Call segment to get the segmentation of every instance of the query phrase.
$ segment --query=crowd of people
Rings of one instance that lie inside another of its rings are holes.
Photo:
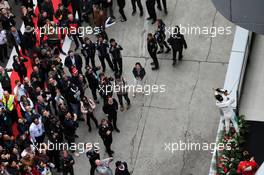
[[[86,121],[88,128],[88,133],[92,131],[91,119],[93,121],[103,142],[109,158],[100,159],[100,151],[93,148],[86,153],[91,165],[90,174],[110,175],[114,172],[108,167],[113,160],[114,152],[111,147],[113,139],[112,132],[120,132],[117,123],[117,116],[118,110],[122,111],[129,110],[131,103],[123,74],[122,46],[113,38],[109,39],[105,29],[106,23],[114,23],[115,19],[112,0],[63,0],[58,5],[58,9],[54,9],[55,7],[52,0],[38,0],[36,5],[32,0],[15,1],[17,5],[21,4],[21,18],[25,26],[23,34],[19,29],[17,23],[18,18],[13,13],[8,1],[1,0],[0,4],[2,29],[0,33],[0,59],[2,63],[9,59],[8,50],[9,46],[13,46],[18,54],[13,56],[13,69],[8,69],[0,66],[0,80],[3,91],[0,106],[0,174],[7,175],[50,175],[56,170],[65,174],[74,174],[74,156],[79,156],[78,152],[73,150],[39,150],[38,146],[48,141],[55,144],[61,143],[74,144],[77,137],[76,132],[81,121]],[[153,70],[159,69],[157,54],[162,54],[166,46],[165,54],[173,50],[173,65],[175,65],[177,52],[179,56],[178,60],[182,59],[182,50],[187,48],[186,42],[178,27],[175,28],[175,34],[170,36],[166,42],[165,24],[161,19],[157,19],[155,8],[156,2],[158,9],[162,11],[161,0],[146,0],[146,5],[149,16],[148,20],[152,20],[152,24],[157,23],[157,30],[153,34],[149,33],[147,39],[147,47],[152,60]],[[84,22],[94,25],[100,29],[95,42],[88,37],[82,37],[79,33],[49,32],[40,35],[36,30],[58,27],[72,29],[77,29],[82,26]],[[131,71],[134,78],[134,86],[143,85],[146,72],[141,63],[137,61]],[[127,162],[117,161],[115,175],[129,175]],[[95,112],[99,101],[98,94],[102,99],[102,110],[108,118],[98,121]],[[143,17],[144,11],[140,0],[132,0],[132,16],[136,15],[138,5],[140,13],[139,17]],[[75,49],[70,49],[67,53],[61,48],[66,35],[74,41]],[[124,11],[125,0],[117,0],[122,22],[128,21]],[[117,99],[114,98],[113,89],[109,89],[113,83],[120,88],[116,92]],[[18,75],[18,80],[10,80],[10,71],[15,71]],[[114,73],[113,77],[106,75],[107,64]],[[164,13],[168,14],[166,0],[162,0]],[[33,72],[29,72],[30,68],[26,66],[26,62],[31,62]],[[86,97],[86,90],[90,90],[92,98]],[[101,65],[96,65],[96,51]],[[60,57],[61,54],[67,55],[64,63]],[[77,52],[81,47],[81,55]],[[136,97],[136,92],[133,92],[133,97]],[[39,9],[37,14],[34,8]],[[11,87],[13,81],[15,86]]]

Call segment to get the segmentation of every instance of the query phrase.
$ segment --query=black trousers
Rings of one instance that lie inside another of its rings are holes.
[[[154,53],[149,53],[150,55],[153,60],[155,67],[155,68],[159,68],[159,62],[158,61],[156,52]]]
[[[112,60],[114,65],[114,68],[115,72],[120,74],[121,76],[122,74],[123,69],[122,62],[122,58],[118,59],[114,59]]]
[[[161,51],[165,50],[164,49],[164,45],[169,51],[170,48],[166,41],[164,39],[163,41],[158,43],[158,44],[160,47]]]
[[[179,52],[178,57],[178,58],[181,62],[183,56],[182,53],[183,49],[178,50],[174,49],[173,50],[173,60],[175,63],[176,59],[177,52]]]
[[[95,88],[90,88],[90,89],[92,93],[93,98],[96,102],[97,98],[97,89]]]
[[[90,131],[91,129],[91,125],[90,120],[92,119],[94,122],[97,128],[98,128],[98,122],[93,113],[94,112],[88,112],[87,115],[87,124]]]
[[[63,175],[66,175],[71,174],[69,175],[74,175],[74,173],[73,166],[69,166],[71,167],[63,168]]]
[[[136,2],[138,6],[138,7],[140,11],[140,13],[143,13],[143,7],[141,1],[142,0],[131,0],[132,6],[134,13],[136,10]]]
[[[90,175],[94,175],[95,173],[95,171],[97,167],[96,165],[91,165],[90,174]]]
[[[166,0],[162,0],[164,10],[166,11],[167,9],[167,5]],[[156,0],[157,2],[157,6],[161,8],[161,1],[160,0]]]
[[[129,104],[130,106],[130,100],[128,96],[128,93],[127,93],[120,95],[121,94],[117,94],[118,99],[121,107],[125,106],[123,104],[123,96],[126,101],[128,106]]]
[[[146,3],[147,10],[149,14],[150,19],[151,17],[155,22],[157,19],[157,17],[155,9],[155,1],[153,4],[152,0],[147,0]]]
[[[117,121],[117,113],[112,113],[114,114],[108,115],[108,119],[112,124],[113,122],[113,126],[116,130],[117,128],[117,123],[116,125]]]
[[[105,62],[105,58],[106,60],[107,61],[110,68],[114,71],[114,67],[109,55],[108,53],[107,55],[103,56],[99,56],[99,59],[101,63],[103,70],[104,73],[106,68]]]
[[[45,138],[45,134],[44,132],[41,136],[37,137],[35,137],[37,143],[43,143]]]
[[[3,60],[7,59],[7,44],[3,44],[1,45],[0,46],[0,61],[5,61]]]
[[[112,148],[111,150],[112,139],[105,139],[107,140],[103,140],[106,150],[107,154],[108,152],[109,157],[112,157]]]
[[[90,60],[91,62],[91,64],[93,68],[96,67],[95,64],[95,54],[91,55],[87,55],[85,59],[86,63],[86,67],[88,65],[90,65]]]
[[[76,16],[76,12],[78,12],[78,20],[81,21],[82,19],[82,8],[80,4],[77,4],[71,1],[72,7],[72,13],[74,17]]]
[[[72,36],[72,37],[75,43],[77,49],[78,47],[79,49],[79,44],[78,39],[82,45],[83,43],[84,45],[84,42],[82,38],[79,34],[75,34],[73,35]]]
[[[127,20],[127,19],[124,12],[124,7],[126,6],[119,6],[119,12],[121,16],[123,19],[123,20]]]

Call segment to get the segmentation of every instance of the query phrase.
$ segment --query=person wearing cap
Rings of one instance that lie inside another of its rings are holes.
[[[128,171],[128,167],[126,162],[117,161],[115,164],[116,165],[115,174],[116,175],[130,175],[130,172]]]
[[[173,34],[169,37],[167,41],[172,48],[173,52],[173,65],[177,64],[176,63],[176,56],[178,51],[178,60],[181,61],[183,56],[183,54],[182,56],[183,48],[187,49],[187,44],[184,38],[184,35],[180,33],[180,27],[178,26],[176,26]]]
[[[65,63],[64,63],[67,68],[68,68],[69,72],[73,73],[72,72],[72,70],[74,67],[77,68],[78,72],[81,73],[82,73],[82,68],[83,64],[81,56],[79,54],[75,54],[73,50],[69,50],[68,52],[68,56],[65,59]]]

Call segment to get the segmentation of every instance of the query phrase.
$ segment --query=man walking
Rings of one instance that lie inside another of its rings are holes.
[[[180,62],[182,60],[183,54],[182,56],[183,46],[186,50],[187,48],[187,44],[185,40],[183,35],[180,33],[180,29],[179,26],[176,26],[174,33],[174,35],[173,33],[167,41],[168,41],[168,42],[171,46],[173,50],[173,65],[177,64],[176,63],[176,55],[178,51],[179,53],[178,58]]]
[[[159,63],[157,57],[157,53],[158,47],[157,43],[155,39],[151,33],[149,33],[148,36],[147,41],[147,45],[148,51],[150,55],[153,60],[154,61],[150,64],[153,65],[155,66],[151,68],[153,69],[151,70],[158,70],[159,68]]]

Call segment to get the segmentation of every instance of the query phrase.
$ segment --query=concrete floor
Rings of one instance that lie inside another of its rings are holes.
[[[212,87],[222,87],[223,85],[233,39],[233,35],[235,27],[217,12],[210,0],[167,0],[169,13],[167,17],[161,12],[157,11],[158,17],[163,19],[167,26],[184,25],[207,27],[215,26],[232,27],[232,35],[220,35],[213,39],[207,35],[185,35],[188,46],[188,50],[184,51],[184,60],[173,68],[172,64],[172,54],[165,54],[159,55],[160,65],[160,70],[155,72],[150,69],[150,61],[146,46],[146,39],[147,33],[155,31],[155,27],[145,20],[147,13],[143,0],[145,15],[141,19],[138,14],[132,18],[131,14],[132,13],[130,1],[127,1],[125,12],[128,18],[126,23],[118,23],[107,30],[110,38],[115,38],[124,48],[123,54],[124,74],[125,79],[131,84],[133,82],[132,69],[135,62],[139,62],[146,67],[146,84],[151,85],[155,84],[160,85],[166,85],[166,92],[153,94],[146,96],[140,95],[133,99],[131,93],[132,107],[128,111],[118,112],[118,126],[121,131],[119,134],[115,132],[113,134],[114,141],[112,147],[115,152],[114,157],[115,161],[119,160],[127,161],[130,171],[135,175],[203,175],[208,174],[211,159],[212,155],[210,151],[176,151],[172,153],[165,149],[165,143],[193,142],[198,143],[208,143],[215,142],[217,128],[219,121],[219,116],[212,93]],[[102,149],[101,154],[101,158],[107,157],[100,137],[95,129],[89,134],[87,127],[84,123],[80,123],[77,142],[99,142]],[[74,167],[76,175],[84,175],[89,174],[90,165],[84,153],[79,157],[75,157],[76,163]],[[99,120],[106,116],[102,113],[102,99],[97,109],[96,115]],[[114,16],[119,17],[118,8]],[[87,95],[91,98],[91,92],[87,90]],[[109,76],[113,72],[107,72]]]
[[[199,1],[197,0],[168,0],[169,8],[168,6],[169,15],[167,16],[158,11],[158,17],[163,18],[167,26],[183,25],[204,26],[232,26],[232,35],[222,35],[214,38],[204,35],[186,35],[185,37],[188,44],[188,50],[184,51],[184,61],[173,67],[172,64],[172,54],[164,54],[159,56],[161,67],[159,71],[155,72],[150,70],[150,60],[146,48],[146,39],[147,33],[155,31],[155,27],[145,20],[146,16],[146,12],[144,18],[139,18],[139,14],[131,18],[131,4],[127,1],[126,10],[126,14],[129,20],[125,23],[118,23],[107,30],[110,38],[115,38],[123,47],[124,78],[130,83],[133,82],[132,70],[134,63],[138,61],[146,67],[147,76],[146,80],[146,84],[166,85],[166,92],[153,94],[149,96],[139,96],[132,98],[132,106],[130,110],[118,113],[118,126],[121,132],[113,134],[114,142],[112,147],[115,152],[115,161],[120,160],[127,161],[130,171],[137,175],[203,175],[208,174],[212,154],[208,151],[176,151],[173,153],[165,150],[165,143],[193,142],[198,143],[210,143],[215,142],[217,128],[219,121],[219,116],[212,93],[212,87],[222,87],[226,71],[233,39],[233,35],[235,27],[220,15],[215,9],[210,0]],[[94,129],[91,134],[87,132],[87,128],[83,122],[78,130],[80,138],[76,141],[83,142],[99,142],[102,148],[101,157],[104,158],[108,156],[104,151],[104,147],[98,134]],[[76,158],[75,170],[77,175],[89,174],[89,163],[85,155]],[[101,110],[101,105],[99,105],[97,115],[99,119],[105,117]],[[118,17],[118,11],[116,10],[116,17]],[[87,96],[91,96],[89,91]],[[113,73],[108,72],[109,76]]]

